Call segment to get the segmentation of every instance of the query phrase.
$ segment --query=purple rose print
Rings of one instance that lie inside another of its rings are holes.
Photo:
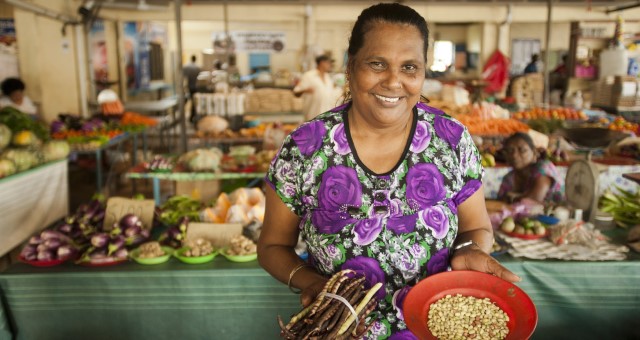
[[[387,339],[389,340],[418,340],[418,339],[411,331],[407,330],[403,330],[398,332],[397,332],[392,335]]]
[[[425,150],[428,146],[430,142],[431,138],[431,132],[429,131],[429,127],[428,123],[420,120],[417,124],[415,132],[410,148],[411,152],[419,153]]]
[[[411,289],[413,287],[409,286],[406,286],[401,289],[397,290],[393,295],[392,302],[394,308],[397,312],[397,316],[400,320],[404,320],[403,313],[403,304],[406,297],[408,293]]]
[[[321,207],[330,210],[338,211],[346,205],[360,207],[362,200],[362,187],[355,170],[342,165],[339,165],[328,168],[322,176],[322,181],[319,188],[318,197],[319,203]]]
[[[460,205],[461,204],[465,201],[479,189],[482,184],[482,182],[478,180],[473,179],[473,180],[468,181],[454,197],[453,200],[456,205]]]
[[[448,207],[451,211],[453,214],[457,215],[457,206],[455,202],[452,199],[448,199],[445,201]]]
[[[387,229],[398,235],[400,234],[413,232],[415,230],[416,222],[419,214],[410,214],[412,215],[398,216],[394,217],[390,217],[387,222]]]
[[[330,110],[330,112],[339,112],[343,110],[350,105],[350,102],[343,104]]]
[[[378,236],[382,229],[382,218],[368,218],[370,219],[361,220],[356,223],[353,229],[354,235],[354,243],[362,246],[367,245],[374,241]]]
[[[395,198],[390,201],[390,209],[389,213],[391,217],[395,217],[402,216],[402,211],[401,207],[403,202],[399,199]]]
[[[434,119],[434,127],[437,135],[448,143],[452,146],[452,148],[456,149],[461,137],[464,130],[464,127],[458,123],[442,116],[436,116]]]
[[[346,135],[344,123],[340,123],[333,128],[331,132],[331,137],[335,143],[333,148],[336,153],[340,155],[345,155],[349,153],[350,149]]]
[[[302,155],[308,156],[320,149],[326,130],[324,123],[321,121],[311,121],[311,122],[304,124],[292,133],[292,138],[298,147]]]
[[[406,178],[407,182],[406,197],[409,204],[412,209],[423,209],[433,205],[444,198],[446,194],[444,186],[444,177],[434,164],[421,163],[414,166],[409,169]],[[413,206],[417,204],[419,206]]]
[[[420,102],[417,104],[417,108],[424,110],[426,112],[433,114],[441,115],[445,113],[444,112],[436,108],[429,106],[426,103]]]
[[[346,225],[351,224],[357,221],[356,219],[352,217],[349,213],[345,212],[339,212],[324,210],[315,210],[312,212],[311,219],[313,224],[320,233],[329,234],[334,234],[340,232]]]
[[[427,228],[431,229],[434,237],[438,239],[442,239],[446,236],[449,229],[449,220],[443,208],[439,206],[435,206],[427,208],[419,213],[419,218]]]
[[[440,250],[431,257],[427,263],[427,274],[430,275],[446,271],[449,264],[449,248],[443,248]]]
[[[342,270],[351,269],[355,271],[357,275],[365,276],[365,288],[369,289],[378,282],[382,283],[382,287],[377,292],[375,296],[380,300],[384,298],[386,294],[385,289],[385,275],[380,266],[379,262],[375,259],[364,256],[357,256],[346,261],[341,268]]]

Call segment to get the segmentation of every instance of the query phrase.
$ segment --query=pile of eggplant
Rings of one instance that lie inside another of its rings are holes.
[[[35,235],[31,237],[20,253],[20,257],[27,261],[35,261],[46,262],[59,260],[60,261],[65,261],[74,258],[78,252],[78,247],[69,237],[57,231],[51,230],[44,230],[39,235]]]

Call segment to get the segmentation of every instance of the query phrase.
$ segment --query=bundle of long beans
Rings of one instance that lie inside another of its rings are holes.
[[[366,324],[366,317],[376,308],[377,300],[373,297],[383,284],[379,283],[367,290],[364,286],[365,277],[353,277],[354,271],[350,270],[344,270],[333,275],[325,285],[322,291],[311,304],[292,317],[288,324],[284,325],[282,318],[278,315],[278,321],[281,328],[281,336],[286,339],[361,339],[373,325],[373,320]],[[344,301],[331,296],[343,297]],[[350,305],[354,311],[349,308],[345,301]]]

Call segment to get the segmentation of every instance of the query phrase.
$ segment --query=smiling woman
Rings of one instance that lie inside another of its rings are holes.
[[[403,321],[403,301],[410,288],[423,278],[447,270],[475,270],[490,273],[509,281],[519,281],[518,277],[503,267],[488,254],[493,244],[492,229],[485,207],[481,180],[483,172],[478,151],[464,126],[443,112],[420,102],[429,37],[426,21],[415,10],[400,4],[377,4],[364,10],[355,23],[349,43],[347,73],[350,89],[343,104],[302,125],[286,138],[267,174],[266,213],[258,248],[259,262],[272,276],[301,292],[301,303],[306,306],[315,299],[333,274],[348,269],[366,278],[365,288],[382,285],[375,295],[378,307],[366,318],[367,339],[415,339]],[[293,251],[300,235],[307,244],[311,261],[307,267]],[[325,336],[320,329],[308,336]]]

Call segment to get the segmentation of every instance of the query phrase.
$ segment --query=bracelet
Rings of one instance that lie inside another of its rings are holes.
[[[289,275],[288,283],[287,283],[289,290],[296,294],[300,294],[302,290],[300,289],[297,290],[299,291],[295,291],[291,285],[292,279],[295,274],[301,269],[304,267],[311,266],[307,263],[301,263],[292,270]]]
[[[474,240],[470,240],[468,241],[467,241],[455,246],[455,247],[450,248],[449,256],[452,257],[455,252],[456,251],[466,247],[475,245],[475,246],[479,247],[479,246]]]

